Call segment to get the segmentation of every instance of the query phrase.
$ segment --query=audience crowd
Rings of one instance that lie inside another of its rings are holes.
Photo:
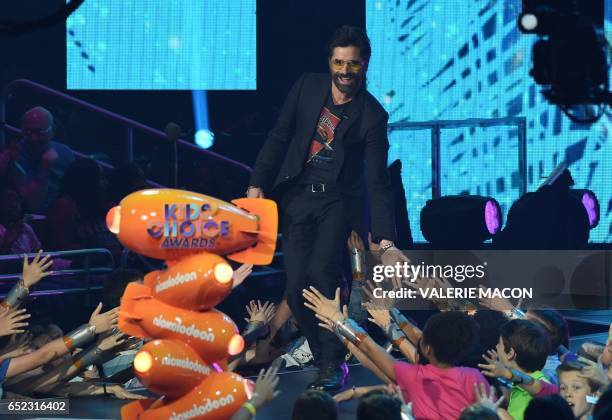
[[[367,386],[353,387],[333,396],[317,390],[307,390],[294,403],[292,419],[338,419],[338,405],[357,399],[357,419],[459,419],[463,420],[498,419],[612,419],[612,326],[606,343],[586,343],[570,350],[568,324],[562,314],[551,308],[532,307],[525,311],[502,298],[479,301],[476,310],[462,310],[448,302],[431,301],[437,308],[421,327],[410,317],[410,311],[399,311],[387,302],[382,306],[365,302],[360,315],[341,303],[349,301],[347,286],[330,299],[312,287],[303,291],[304,305],[314,311],[322,327],[332,331],[346,347],[347,360],[357,360],[378,379]],[[31,323],[26,302],[31,289],[51,273],[57,264],[39,251],[42,247],[56,251],[86,248],[107,248],[119,262],[123,249],[106,227],[104,215],[126,195],[145,187],[145,174],[135,165],[126,165],[107,172],[93,159],[76,158],[68,147],[55,141],[53,115],[40,106],[25,113],[21,122],[22,138],[0,150],[0,246],[2,254],[39,253],[33,258],[24,257],[21,277],[0,305],[0,393],[3,398],[26,398],[49,395],[70,397],[102,395],[133,399],[144,398],[131,369],[132,358],[143,343],[140,339],[125,336],[116,328],[120,298],[129,282],[142,282],[142,272],[119,267],[104,283],[103,303],[98,304],[81,326],[66,334],[59,325],[49,322]],[[247,373],[254,367],[273,365],[258,373],[252,398],[231,419],[252,419],[259,408],[279,395],[277,371],[291,366],[299,368],[309,365],[309,348],[297,330],[285,298],[277,303],[254,300],[246,306],[243,335],[247,344],[244,352],[230,360],[229,369]],[[243,265],[234,272],[234,287],[238,286],[251,274],[251,265]],[[441,279],[420,279],[410,287],[449,287]],[[369,292],[367,286],[355,283],[364,281],[354,278],[350,293]],[[366,247],[352,234],[348,247]],[[45,221],[33,229],[33,215]],[[376,244],[368,243],[369,250],[376,251]]]

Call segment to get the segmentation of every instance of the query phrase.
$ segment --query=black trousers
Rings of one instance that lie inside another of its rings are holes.
[[[332,333],[320,327],[313,311],[305,307],[302,291],[312,285],[328,298],[333,299],[336,288],[342,287],[342,252],[346,252],[346,245],[350,230],[340,194],[331,187],[324,192],[313,192],[305,185],[296,185],[286,192],[280,201],[282,214],[283,252],[287,280],[286,291],[287,300],[290,308],[308,342],[314,357],[315,364],[340,363],[346,351],[339,339]]]

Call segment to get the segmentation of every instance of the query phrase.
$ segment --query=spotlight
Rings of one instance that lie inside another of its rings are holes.
[[[542,94],[551,103],[559,106],[564,113],[575,122],[590,123],[597,121],[604,113],[606,106],[612,103],[612,95],[609,91],[608,64],[608,48],[603,29],[604,15],[603,1],[551,0],[523,0],[522,7],[517,24],[520,31],[529,34],[537,34],[539,38],[532,48],[532,66],[530,73],[536,83],[542,86]]]
[[[532,13],[523,13],[519,18],[519,28],[522,32],[527,33],[535,33],[538,26],[538,19],[536,15]]]
[[[500,205],[495,199],[488,197],[464,195],[466,196],[448,196],[437,199],[429,200],[421,212],[421,229],[424,236],[431,244],[437,247],[445,247],[452,248],[463,247],[467,248],[480,246],[485,240],[489,239],[500,230],[502,223],[502,215]]]
[[[589,228],[593,229],[599,224],[600,218],[600,207],[599,202],[594,192],[585,189],[570,190],[570,195],[581,202],[587,214],[589,223]]]
[[[214,136],[213,132],[207,129],[199,129],[195,134],[195,141],[197,145],[205,149],[210,148],[214,143]]]

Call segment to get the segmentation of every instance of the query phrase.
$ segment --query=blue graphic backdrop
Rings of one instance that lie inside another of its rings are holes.
[[[520,34],[515,21],[521,9],[521,0],[366,0],[367,30],[372,42],[372,56],[368,74],[368,88],[381,102],[390,114],[390,122],[527,116],[527,163],[528,191],[534,191],[559,162],[564,160],[569,163],[577,188],[592,189],[599,198],[602,215],[600,225],[590,233],[592,242],[609,242],[612,238],[612,149],[609,133],[612,128],[612,116],[604,116],[598,123],[586,126],[574,124],[557,108],[547,103],[530,77],[531,47],[536,37]],[[511,127],[442,130],[442,195],[466,193],[493,196],[501,203],[504,213],[504,223],[510,204],[519,197],[518,171],[517,130]],[[414,239],[423,242],[419,224],[420,210],[431,196],[431,156],[429,131],[395,131],[390,134],[391,146],[389,160],[401,159],[403,163],[403,180]],[[606,26],[610,28],[612,9],[609,5],[606,14]]]
[[[256,89],[256,0],[123,0],[119,1],[87,0],[67,21],[67,88],[72,89],[148,89],[197,90]]]

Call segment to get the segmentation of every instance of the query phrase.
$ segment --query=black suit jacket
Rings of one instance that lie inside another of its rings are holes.
[[[388,114],[376,99],[363,88],[348,105],[343,119],[336,129],[333,145],[335,152],[335,179],[343,198],[346,213],[352,228],[361,234],[365,233],[364,224],[366,185],[369,199],[372,237],[376,242],[381,239],[396,240],[391,184],[387,169],[388,149],[387,128]],[[251,186],[261,187],[267,195],[291,185],[302,171],[321,111],[330,93],[332,80],[329,74],[304,73],[293,86],[286,99],[275,127],[271,130],[265,143],[257,158],[250,181]]]

